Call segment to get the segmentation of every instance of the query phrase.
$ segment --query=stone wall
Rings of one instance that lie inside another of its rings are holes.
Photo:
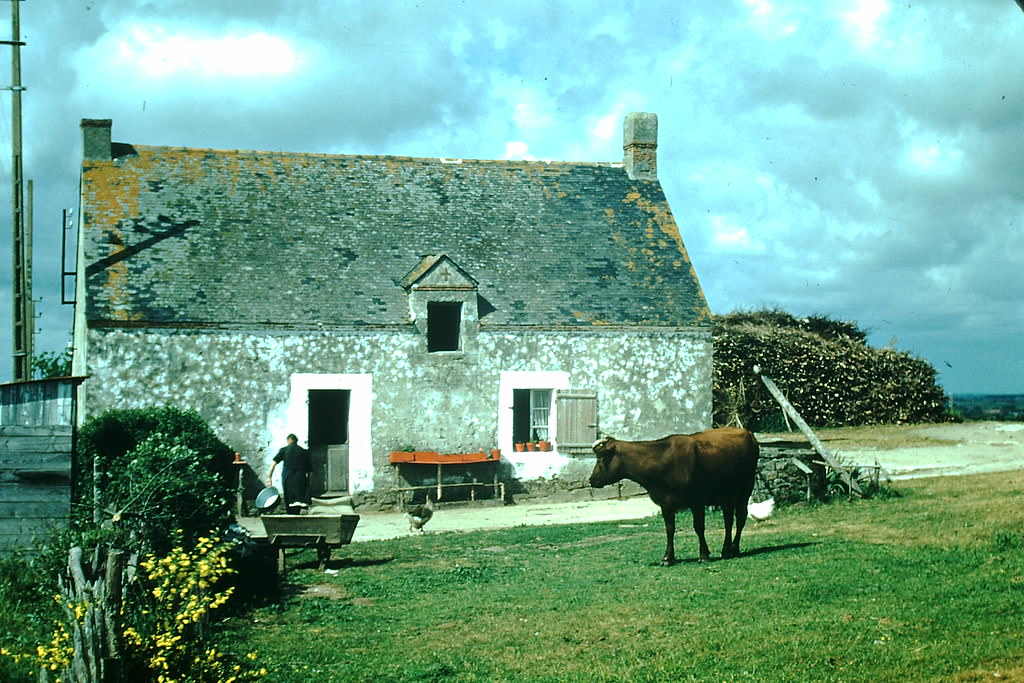
[[[775,446],[762,444],[759,462],[759,470],[752,496],[753,501],[758,502],[772,498],[779,504],[794,503],[823,497],[825,485],[825,474],[823,466],[819,465],[820,456],[809,447],[789,446]],[[797,459],[813,472],[809,475],[803,472],[792,460]]]

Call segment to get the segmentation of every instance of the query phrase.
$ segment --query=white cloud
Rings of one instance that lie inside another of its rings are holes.
[[[902,162],[907,169],[914,173],[937,175],[950,175],[960,170],[964,161],[964,152],[960,147],[956,139],[941,137],[937,134],[925,130],[915,121],[908,121],[902,126],[901,133],[903,140]]]
[[[873,45],[881,39],[881,23],[890,14],[891,8],[889,3],[885,0],[857,0],[855,9],[849,12],[844,13],[840,16],[853,34],[855,42],[864,47]]]
[[[159,78],[178,75],[201,78],[279,76],[294,72],[302,62],[288,40],[262,31],[232,32],[220,35],[209,35],[145,24],[130,24],[109,33],[92,49],[113,58],[113,65],[129,72],[137,68],[145,78]]]
[[[964,152],[950,145],[931,144],[926,142],[909,145],[906,151],[906,158],[911,166],[922,171],[943,174],[949,174],[954,172],[961,166]]]
[[[629,90],[618,93],[614,103],[606,110],[604,114],[596,118],[590,129],[592,137],[599,141],[614,141],[620,138],[622,134],[623,121],[626,113],[630,112],[651,111],[647,107],[647,99],[639,93]]]
[[[524,91],[522,95],[530,100],[515,104],[513,117],[516,124],[521,130],[534,130],[546,128],[554,121],[551,113],[547,111],[548,107],[541,97],[530,91]]]
[[[798,15],[800,10],[797,6],[781,7],[767,0],[743,0],[750,9],[751,15],[751,23],[758,32],[763,36],[770,39],[785,38],[794,34],[799,30],[801,23]]]
[[[622,119],[624,106],[620,102],[613,111],[597,120],[591,129],[591,134],[596,138],[600,140],[610,140],[614,138],[622,125]]]
[[[520,141],[511,141],[506,143],[505,150],[504,159],[509,160],[518,160],[535,161],[536,157],[529,154],[529,148],[527,143]]]
[[[752,11],[755,16],[765,16],[772,12],[774,8],[772,4],[766,0],[744,0],[744,2]]]
[[[764,244],[751,238],[750,234],[747,228],[738,224],[730,218],[722,215],[713,214],[708,218],[712,237],[712,244],[717,248],[723,251],[759,252],[764,250]]]
[[[474,37],[473,33],[465,23],[460,21],[456,25],[451,37],[450,42],[452,53],[458,56],[466,54],[466,47],[472,42]]]
[[[493,20],[487,23],[487,29],[493,43],[493,47],[498,50],[506,49],[510,41],[512,32],[507,24],[498,20]]]
[[[37,217],[75,203],[81,117],[113,117],[115,139],[142,144],[472,158],[619,159],[622,116],[632,110],[659,114],[659,175],[715,313],[768,302],[798,314],[833,313],[898,337],[927,359],[950,359],[949,388],[1021,392],[1024,370],[1015,348],[1022,333],[1021,220],[1019,121],[1024,120],[1019,53],[1021,16],[1014,2],[833,0],[819,4],[780,0],[692,3],[646,0],[623,9],[578,0],[553,3],[465,3],[449,0],[426,3],[248,2],[113,0],[101,3],[26,3],[21,22],[29,48],[22,52],[27,86],[26,170],[35,180]],[[61,271],[46,249],[45,222],[37,219],[37,290],[43,327],[62,337],[65,318],[47,274]],[[961,332],[948,332],[950,319],[967,319],[964,312],[997,320],[978,341],[1001,370],[990,375]]]

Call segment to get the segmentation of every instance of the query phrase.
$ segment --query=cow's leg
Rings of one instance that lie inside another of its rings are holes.
[[[732,544],[732,557],[739,557],[740,553],[740,540],[741,534],[748,516],[748,512],[746,502],[736,505],[736,529]]]
[[[732,532],[734,509],[732,505],[728,504],[724,504],[722,508],[725,531],[724,541],[721,553],[722,558],[728,558],[733,556],[732,537]]]
[[[670,566],[674,564],[676,560],[674,550],[675,516],[675,510],[667,507],[663,506],[662,511],[665,526],[666,536],[666,546],[665,555],[662,561],[662,566]]]
[[[705,537],[705,507],[702,505],[693,505],[691,509],[693,520],[693,527],[699,541],[699,562],[710,561],[710,552]]]

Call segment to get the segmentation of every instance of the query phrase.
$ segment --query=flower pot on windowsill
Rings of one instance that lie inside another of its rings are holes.
[[[546,452],[551,451],[551,445],[550,441],[539,441],[538,444],[540,451]]]
[[[490,459],[495,460],[499,460],[500,458],[500,449],[496,448],[490,450]]]
[[[536,451],[537,449],[537,444],[534,442],[527,442],[526,445],[527,451],[532,452]]]
[[[516,452],[524,452],[526,449],[526,445],[523,443],[517,443],[516,442],[515,447]]]

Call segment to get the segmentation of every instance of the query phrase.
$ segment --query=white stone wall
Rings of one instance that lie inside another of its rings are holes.
[[[555,453],[514,454],[509,430],[501,427],[503,373],[538,373],[542,377],[558,377],[559,387],[598,391],[601,431],[625,439],[647,439],[711,427],[711,338],[708,330],[600,330],[539,332],[525,329],[479,330],[470,353],[426,354],[422,336],[410,328],[380,331],[279,332],[142,328],[89,330],[84,415],[95,415],[107,409],[172,404],[197,409],[226,443],[243,453],[262,472],[288,432],[304,433],[303,387],[353,389],[350,411],[350,486],[357,491],[391,484],[388,453],[409,448],[460,453],[500,447],[516,478],[526,479],[591,468],[592,462]]]

